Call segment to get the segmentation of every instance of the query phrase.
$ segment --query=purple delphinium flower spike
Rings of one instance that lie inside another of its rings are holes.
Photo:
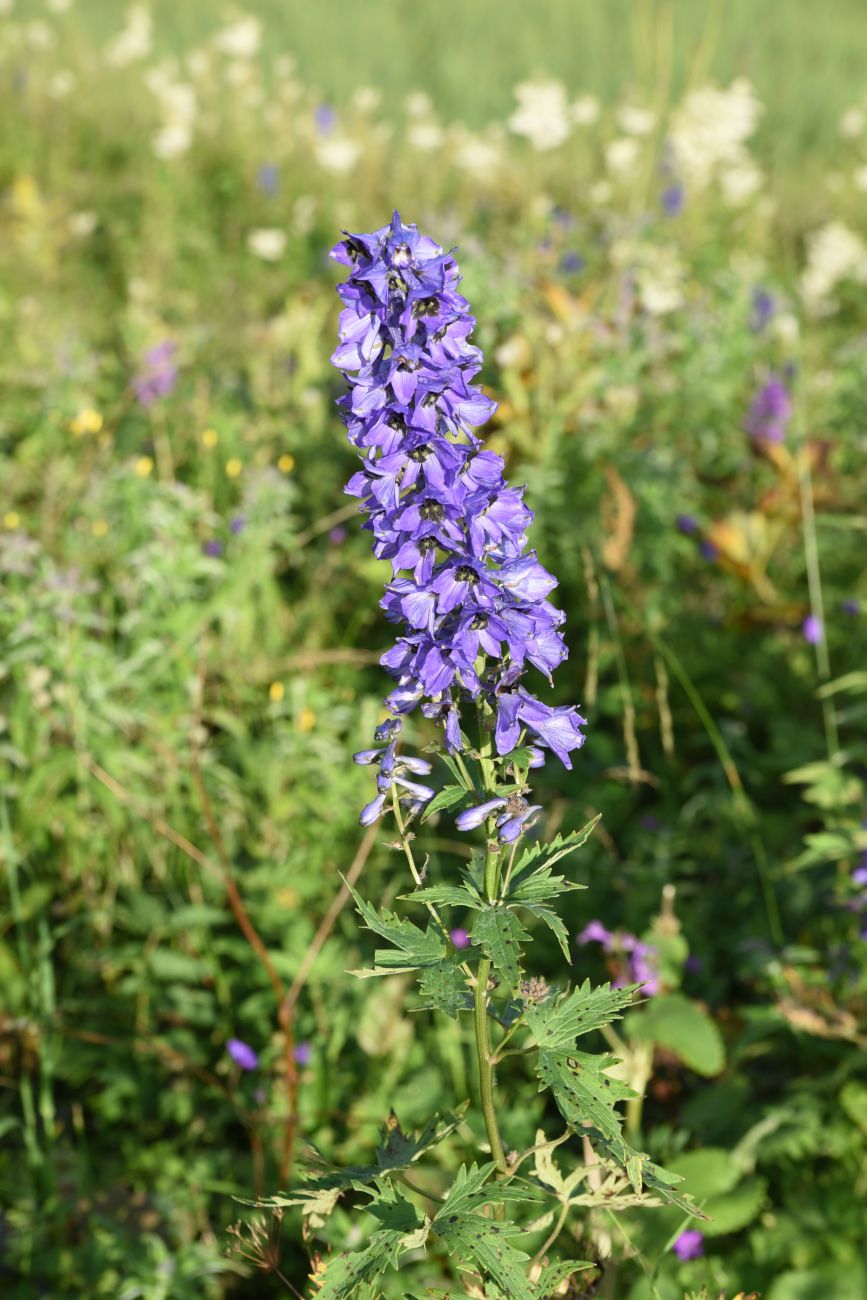
[[[784,439],[792,412],[792,402],[784,380],[779,374],[773,374],[758,391],[754,397],[744,424],[745,431],[756,439],[780,444]]]
[[[682,1261],[686,1261],[701,1257],[704,1252],[703,1235],[699,1229],[685,1229],[674,1241],[672,1248],[675,1253]]]
[[[178,376],[178,368],[174,360],[177,345],[169,340],[165,340],[149,350],[144,356],[142,368],[132,381],[132,385],[139,403],[146,408],[151,406],[159,399],[169,396],[175,388]]]
[[[442,724],[447,751],[462,750],[461,709],[468,702],[485,701],[495,718],[495,749],[503,756],[524,741],[534,748],[532,766],[538,766],[543,749],[553,751],[568,768],[572,751],[582,746],[584,720],[574,707],[544,705],[518,683],[530,665],[548,679],[567,653],[560,629],[565,616],[546,599],[557,582],[527,547],[527,530],[534,516],[523,502],[524,489],[507,485],[502,456],[485,448],[475,430],[492,416],[496,404],[473,382],[482,365],[482,353],[468,341],[475,323],[459,290],[460,276],[454,257],[395,214],[390,224],[371,234],[347,235],[331,253],[350,273],[337,290],[344,304],[333,363],[348,380],[349,391],[339,402],[349,438],[363,462],[345,490],[359,498],[376,557],[391,561],[392,575],[381,604],[389,620],[402,626],[395,645],[381,659],[397,683],[386,702],[395,718],[379,766],[392,764],[400,716],[420,707],[425,716]],[[500,814],[500,833],[516,837],[535,810],[523,805]],[[373,822],[386,805],[379,782],[379,797],[366,807],[363,817]],[[457,823],[465,830],[481,824],[469,809]],[[425,800],[424,787],[408,791],[416,806]]]
[[[256,1069],[259,1063],[259,1057],[253,1048],[243,1041],[235,1038],[230,1038],[226,1044],[226,1050],[234,1062],[242,1069],[249,1071]]]

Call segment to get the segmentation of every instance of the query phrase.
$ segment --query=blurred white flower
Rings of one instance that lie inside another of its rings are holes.
[[[316,139],[314,153],[317,161],[322,168],[334,174],[344,174],[354,169],[361,156],[361,146],[349,137],[338,135],[330,135]]]
[[[661,316],[677,309],[684,303],[683,288],[684,274],[683,267],[675,251],[661,246],[648,246],[645,251],[646,263],[638,268],[636,279],[639,296],[643,308],[652,315]]]
[[[287,236],[284,230],[276,228],[258,228],[250,231],[247,238],[247,246],[250,252],[263,260],[273,262],[278,261],[284,254],[287,242]]]
[[[46,8],[51,12],[57,14],[62,14],[68,11],[72,6],[74,0],[45,0]]]
[[[859,236],[841,222],[832,222],[813,233],[808,240],[807,263],[801,277],[801,294],[806,308],[814,315],[830,314],[836,307],[832,293],[842,281],[851,280],[867,284],[867,247]]]
[[[292,211],[293,217],[293,227],[297,234],[306,235],[312,230],[315,218],[316,208],[316,201],[313,195],[301,195],[294,202]]]
[[[771,329],[776,338],[786,347],[790,347],[798,342],[800,331],[798,319],[790,312],[779,312],[772,318]]]
[[[596,206],[602,206],[610,202],[613,194],[613,188],[611,182],[606,179],[602,179],[595,182],[589,189],[589,195],[591,203]]]
[[[241,59],[232,59],[224,64],[224,78],[227,84],[235,87],[239,87],[249,83],[253,74],[253,68],[251,64]]]
[[[77,84],[74,74],[68,70],[58,70],[49,78],[46,89],[50,98],[58,100],[62,99],[69,95]]]
[[[526,137],[536,150],[547,151],[560,145],[571,135],[571,123],[565,88],[560,82],[552,81],[525,82],[516,86],[514,92],[519,105],[508,119],[508,126],[512,133]]]
[[[144,79],[146,85],[157,100],[160,108],[168,124],[181,123],[190,125],[196,116],[197,106],[195,91],[192,85],[176,80],[172,69],[167,65],[162,65],[148,71]]]
[[[867,115],[862,107],[854,106],[843,112],[839,122],[839,131],[844,138],[851,139],[856,138],[862,134],[867,123]]]
[[[406,98],[405,104],[408,115],[422,117],[431,113],[433,107],[431,99],[425,92],[418,91],[410,93]]]
[[[379,105],[381,101],[381,93],[377,88],[368,85],[357,88],[352,95],[351,103],[356,110],[364,114],[372,113]]]
[[[7,15],[11,12],[14,6],[15,0],[0,0],[0,16]]]
[[[168,161],[181,156],[188,151],[192,144],[193,134],[190,125],[182,122],[169,123],[162,128],[152,137],[151,144],[152,151],[156,157],[164,161]]]
[[[190,75],[197,79],[205,79],[211,72],[211,57],[205,49],[194,49],[187,54],[185,61]]]
[[[125,27],[121,31],[105,49],[106,62],[116,67],[124,67],[147,56],[151,52],[152,40],[152,19],[150,11],[145,4],[135,4],[127,11]]]
[[[230,57],[240,59],[251,59],[258,53],[261,41],[261,21],[257,18],[249,14],[231,23],[216,33],[213,44],[223,53]]]
[[[640,152],[640,147],[636,139],[629,137],[622,137],[612,141],[606,146],[605,153],[606,167],[611,174],[619,178],[624,178],[635,168]]]
[[[710,86],[697,89],[689,93],[672,116],[669,132],[669,139],[677,173],[693,190],[705,187],[724,166],[732,167],[743,163],[748,156],[745,147],[756,126],[763,108],[746,78],[737,78],[726,91]]]
[[[44,20],[35,20],[28,23],[24,29],[25,40],[32,49],[39,50],[45,50],[51,48],[55,42],[55,33]]]
[[[656,114],[651,110],[632,105],[623,105],[617,114],[620,127],[627,135],[646,136],[652,132],[656,123]]]
[[[533,356],[533,349],[528,340],[522,334],[513,334],[501,343],[494,352],[494,358],[498,366],[504,369],[525,369],[531,364]]]
[[[733,206],[740,206],[756,193],[761,187],[763,179],[761,171],[749,160],[744,161],[726,169],[720,175],[720,183],[724,198]]]
[[[577,98],[571,106],[569,111],[571,119],[576,125],[583,126],[590,125],[597,121],[600,115],[600,103],[593,95],[586,94]]]
[[[470,132],[459,126],[453,130],[453,137],[455,141],[453,159],[458,168],[471,174],[478,180],[488,180],[498,173],[502,160],[502,146],[500,140],[492,135],[486,137]]]
[[[68,229],[75,238],[85,238],[92,234],[98,223],[98,217],[96,213],[90,210],[84,210],[71,214],[68,219]]]
[[[407,141],[415,149],[425,152],[433,151],[440,148],[445,138],[443,130],[437,122],[431,120],[427,121],[415,121],[408,124],[406,134]]]
[[[867,165],[863,165],[855,170],[853,174],[853,182],[856,188],[862,192],[867,193]]]

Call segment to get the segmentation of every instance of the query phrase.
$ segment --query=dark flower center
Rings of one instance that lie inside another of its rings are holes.
[[[425,461],[431,455],[431,448],[425,444],[414,448],[410,453],[410,459],[420,463]]]
[[[397,369],[401,371],[407,372],[416,371],[419,367],[419,362],[410,358],[405,356],[401,356],[398,361],[397,365]]]
[[[407,244],[403,243],[396,246],[392,251],[392,264],[395,266],[407,266],[411,260],[411,253]]]
[[[468,565],[460,565],[455,572],[455,580],[464,583],[474,586],[478,584],[480,580],[477,571]]]
[[[396,431],[405,432],[407,427],[405,419],[400,413],[392,412],[388,417],[386,422],[388,427]]]
[[[445,508],[441,503],[432,499],[427,499],[421,504],[420,511],[421,518],[427,521],[441,522],[445,516]]]
[[[405,280],[401,274],[395,270],[390,270],[387,275],[387,284],[390,290],[404,294],[407,292],[407,285]]]
[[[472,630],[482,630],[486,628],[489,622],[488,615],[483,612],[479,612],[474,617],[470,625]]]
[[[431,296],[416,301],[413,306],[413,315],[418,318],[423,316],[434,317],[439,313],[439,299],[435,296]]]

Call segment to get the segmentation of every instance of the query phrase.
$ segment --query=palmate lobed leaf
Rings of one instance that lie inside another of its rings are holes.
[[[405,969],[416,969],[437,964],[447,956],[446,941],[438,931],[430,927],[424,930],[407,920],[398,917],[386,909],[379,912],[370,904],[361,898],[355,890],[350,891],[366,927],[392,944],[392,948],[376,951],[375,958],[378,966]]]
[[[541,1003],[528,1006],[525,1015],[528,1024],[539,1046],[549,1050],[565,1049],[572,1046],[578,1037],[605,1026],[620,1017],[620,1012],[631,1005],[640,985],[632,985],[616,989],[607,984],[593,987],[588,980],[565,996],[554,996]]]
[[[362,1250],[342,1253],[329,1260],[319,1282],[316,1300],[347,1300],[356,1295],[359,1285],[379,1278],[387,1271],[397,1268],[402,1254],[423,1244],[430,1226],[413,1203],[390,1183],[379,1182],[371,1201],[364,1209],[382,1225],[374,1231]]]
[[[563,835],[558,833],[549,843],[537,843],[525,849],[515,866],[512,878],[513,882],[523,880],[528,869],[536,871],[540,868],[550,868],[559,860],[581,847],[589,838],[601,817],[601,813],[578,830]]]
[[[471,931],[472,940],[481,945],[486,955],[490,957],[495,970],[501,978],[506,989],[511,995],[517,987],[521,970],[520,961],[521,945],[530,939],[515,913],[502,905],[487,904],[475,917]]]
[[[492,1279],[510,1300],[536,1300],[526,1276],[527,1254],[513,1247],[507,1239],[523,1230],[508,1221],[496,1222],[478,1212],[492,1202],[539,1200],[543,1195],[529,1184],[506,1181],[491,1182],[496,1165],[489,1163],[482,1166],[461,1167],[443,1205],[431,1224],[431,1231],[439,1236],[450,1254],[458,1254],[462,1264],[469,1263],[480,1271],[485,1278]]]
[[[540,1049],[537,1058],[537,1074],[543,1086],[551,1089],[561,1113],[568,1123],[578,1130],[588,1122],[604,1136],[614,1143],[621,1142],[621,1120],[614,1108],[618,1102],[635,1096],[634,1091],[606,1073],[617,1061],[608,1054],[595,1056],[573,1050],[570,1054]]]
[[[535,1283],[535,1294],[539,1300],[547,1300],[552,1293],[554,1287],[573,1277],[576,1273],[598,1267],[593,1262],[587,1261],[567,1260],[551,1264],[545,1267]]]
[[[467,978],[462,968],[462,959],[460,955],[455,954],[441,962],[422,970],[419,975],[419,991],[423,1008],[441,1010],[451,1018],[456,1019],[460,1011],[471,1009],[473,1004],[472,994],[467,983]]]

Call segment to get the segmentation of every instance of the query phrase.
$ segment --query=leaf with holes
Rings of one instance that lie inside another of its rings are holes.
[[[635,1096],[635,1092],[605,1072],[618,1062],[608,1054],[595,1056],[575,1051],[569,1054],[540,1048],[537,1059],[537,1074],[543,1086],[551,1089],[558,1107],[569,1124],[580,1130],[587,1122],[609,1140],[622,1145],[620,1116],[614,1109],[618,1102]]]
[[[384,909],[379,913],[353,890],[352,894],[361,917],[368,928],[392,944],[391,948],[375,951],[376,969],[372,971],[352,972],[360,977],[391,973],[400,970],[417,969],[435,965],[447,956],[446,944],[441,934],[430,927],[424,930]]]
[[[462,960],[459,955],[455,954],[443,961],[422,970],[419,975],[419,990],[424,1008],[441,1010],[451,1018],[456,1020],[460,1011],[472,1009],[473,1001],[467,982],[467,977],[461,968]]]
[[[470,935],[473,941],[481,945],[486,955],[490,957],[495,970],[502,979],[507,992],[515,992],[520,976],[520,946],[530,939],[515,913],[505,907],[487,904],[474,920]]]
[[[552,1050],[571,1047],[577,1038],[621,1018],[619,1013],[631,1004],[638,985],[615,989],[606,984],[593,988],[588,980],[567,995],[550,998],[544,1002],[528,1007],[525,1014],[528,1025],[541,1048]]]
[[[558,834],[548,843],[537,843],[526,849],[516,863],[512,881],[523,878],[528,869],[550,868],[559,860],[581,847],[589,838],[601,817],[599,814],[579,830],[571,832],[566,835]]]

